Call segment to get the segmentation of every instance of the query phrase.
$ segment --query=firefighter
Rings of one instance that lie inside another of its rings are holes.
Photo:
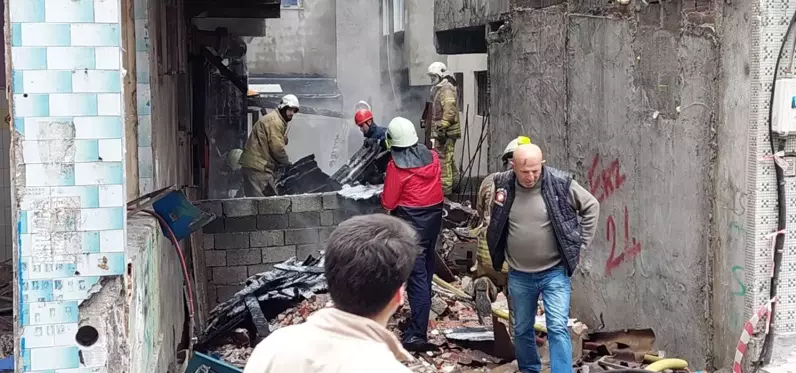
[[[373,119],[373,115],[371,111],[367,109],[360,109],[355,113],[354,122],[359,128],[366,140],[372,140],[379,143],[383,143],[386,137],[387,129],[376,124]]]
[[[457,83],[443,62],[433,62],[427,70],[432,83],[430,94],[432,129],[432,138],[434,142],[434,147],[441,157],[443,190],[446,195],[453,192],[454,183],[458,183],[459,173],[454,160],[455,141],[461,137],[461,131],[459,121],[459,109],[457,103]]]
[[[485,178],[480,185],[476,207],[480,222],[478,227],[473,230],[474,235],[478,238],[476,277],[474,284],[476,303],[479,319],[487,317],[491,312],[491,303],[495,301],[498,287],[502,288],[505,295],[507,287],[508,264],[504,264],[500,272],[493,269],[486,239],[486,235],[494,193],[494,177],[496,173],[492,173]],[[513,151],[520,145],[531,143],[530,137],[520,136],[510,142],[504,150],[502,156],[503,170],[510,170],[512,166]],[[509,320],[509,332],[513,335],[513,321]]]
[[[393,158],[388,163],[381,201],[383,207],[393,215],[407,221],[416,231],[420,250],[406,286],[411,311],[410,322],[402,334],[402,343],[408,351],[433,351],[436,347],[428,342],[427,332],[431,303],[431,286],[435,268],[435,246],[441,230],[444,198],[440,177],[440,164],[439,157],[435,151],[430,151],[424,144],[418,144],[418,138],[414,124],[406,118],[397,117],[392,120],[388,127],[387,142]]]
[[[287,139],[286,134],[288,124],[299,110],[299,101],[295,95],[289,94],[283,97],[275,110],[260,118],[254,125],[246,143],[239,162],[242,168],[245,197],[259,197],[277,195],[276,178],[277,169],[289,167],[290,163],[286,150]]]

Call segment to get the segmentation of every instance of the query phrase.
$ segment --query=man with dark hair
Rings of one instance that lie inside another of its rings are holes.
[[[399,219],[381,213],[354,217],[341,223],[332,233],[327,244],[324,267],[329,291],[335,307],[320,310],[309,317],[306,323],[277,330],[256,347],[243,373],[318,373],[368,372],[405,373],[411,371],[398,361],[413,359],[386,325],[391,316],[404,302],[404,284],[411,273],[419,250],[414,229]]]

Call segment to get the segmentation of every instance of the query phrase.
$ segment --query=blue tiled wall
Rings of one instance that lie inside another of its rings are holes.
[[[80,363],[75,335],[78,328],[80,304],[102,276],[119,275],[124,273],[125,209],[122,103],[121,86],[119,0],[9,0],[11,23],[14,127],[21,151],[10,161],[24,171],[24,180],[14,180],[12,184],[20,197],[16,220],[20,305],[22,338],[17,350],[21,352],[22,371],[43,372],[90,372],[89,368]]]
[[[152,191],[154,174],[153,165],[151,113],[151,103],[149,45],[148,22],[148,0],[134,0],[134,9],[136,44],[136,61],[138,128],[138,151],[139,183],[140,193],[144,194]]]

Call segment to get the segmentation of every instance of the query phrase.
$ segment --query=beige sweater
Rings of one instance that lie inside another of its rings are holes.
[[[363,373],[368,372],[401,373],[412,372],[402,364],[398,360],[412,360],[412,356],[403,348],[394,334],[381,325],[372,320],[331,308],[321,310],[310,316],[305,323],[277,330],[257,345],[245,368],[243,373]]]

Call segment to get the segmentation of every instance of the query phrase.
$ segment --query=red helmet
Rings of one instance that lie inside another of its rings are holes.
[[[354,119],[355,119],[355,123],[357,126],[361,126],[365,124],[366,121],[371,120],[373,119],[373,115],[371,111],[366,109],[361,109],[356,112]]]

